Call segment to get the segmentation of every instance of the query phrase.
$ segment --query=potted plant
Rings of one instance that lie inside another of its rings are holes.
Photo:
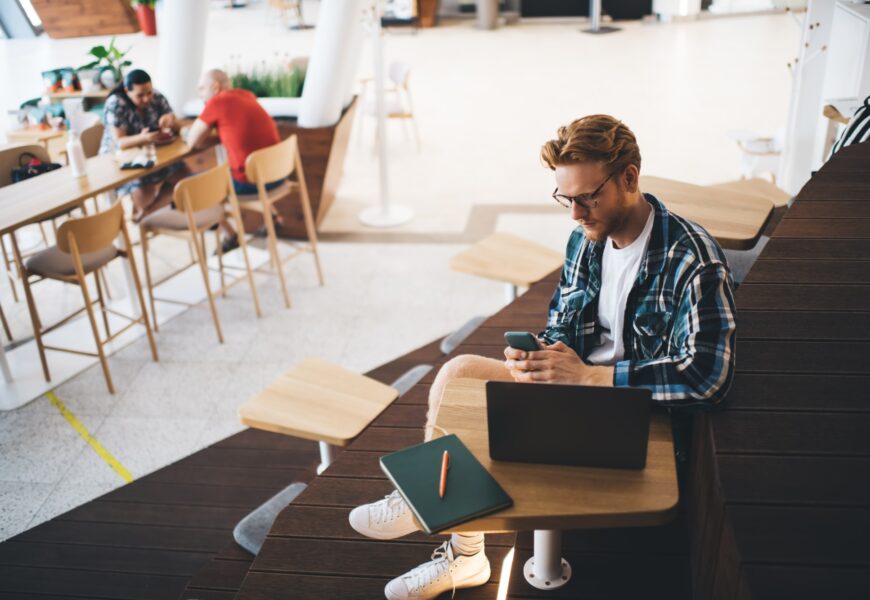
[[[155,36],[157,32],[156,27],[155,10],[156,0],[131,0],[131,4],[135,10],[140,27],[143,33],[147,36]]]
[[[297,67],[288,68],[278,67],[271,68],[263,65],[246,71],[240,70],[231,72],[231,79],[233,87],[249,90],[259,98],[269,98],[282,97],[297,98],[301,96],[304,79],[301,69]]]
[[[96,59],[80,67],[76,70],[80,73],[84,71],[94,71],[98,72],[99,81],[105,88],[111,88],[123,79],[123,68],[132,64],[131,61],[124,59],[130,48],[122,52],[115,45],[115,37],[112,37],[108,47],[101,45],[92,47],[88,53]]]

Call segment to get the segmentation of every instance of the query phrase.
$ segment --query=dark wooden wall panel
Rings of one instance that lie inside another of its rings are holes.
[[[129,0],[32,0],[32,4],[41,19],[46,33],[53,38],[64,38],[131,33],[139,31],[138,21]]]
[[[695,446],[701,454],[693,457],[694,477],[690,514],[695,514],[690,535],[694,567],[693,596],[699,600],[710,598],[768,599],[866,598],[870,592],[870,475],[870,214],[870,143],[844,148],[809,181],[772,234],[772,238],[736,293],[738,313],[737,372],[723,410],[707,416]]]

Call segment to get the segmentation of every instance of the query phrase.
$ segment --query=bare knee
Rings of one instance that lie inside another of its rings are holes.
[[[468,378],[490,380],[501,380],[510,379],[509,374],[502,361],[471,354],[466,354],[454,357],[443,365],[436,376],[433,386],[433,390],[442,391],[449,381],[461,378]]]
[[[478,366],[482,357],[474,355],[467,354],[457,356],[449,360],[442,366],[436,377],[445,381],[466,377],[474,377],[479,370]]]

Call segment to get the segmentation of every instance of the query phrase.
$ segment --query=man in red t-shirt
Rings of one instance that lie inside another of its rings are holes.
[[[252,92],[241,89],[233,89],[228,75],[222,70],[214,69],[204,73],[199,84],[199,95],[206,103],[204,109],[192,126],[187,140],[189,145],[195,147],[206,142],[212,128],[216,128],[221,143],[227,150],[234,188],[237,194],[257,194],[256,185],[248,181],[245,172],[245,161],[252,152],[279,143],[280,137],[275,122],[261,106]],[[225,222],[223,226],[228,235],[224,241],[224,250],[228,251],[238,246],[235,231]],[[283,221],[273,208],[276,230],[282,226]],[[281,181],[266,183],[267,190],[280,185]]]

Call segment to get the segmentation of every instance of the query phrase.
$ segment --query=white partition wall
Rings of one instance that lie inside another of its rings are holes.
[[[159,54],[158,71],[155,75],[155,87],[164,94],[177,114],[181,115],[186,102],[197,98],[197,85],[202,72],[209,4],[211,0],[159,0],[157,7],[157,12],[159,39]]]
[[[835,0],[810,0],[807,11],[803,16],[803,30],[798,55],[792,65],[792,90],[786,132],[785,145],[777,181],[781,188],[795,195],[809,178],[812,170],[818,167],[822,157],[816,157],[816,140],[822,116],[823,87],[835,4]]]
[[[319,9],[314,41],[308,66],[298,119],[300,127],[324,127],[337,123],[352,85],[361,48],[362,36],[362,9],[365,4],[364,0],[322,0]]]

